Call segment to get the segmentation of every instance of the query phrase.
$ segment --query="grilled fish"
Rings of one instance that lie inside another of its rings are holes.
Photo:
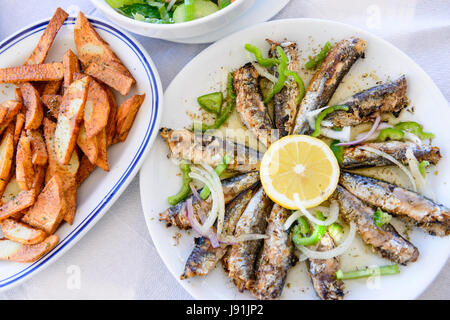
[[[225,267],[228,272],[228,276],[232,279],[237,287],[241,292],[252,287],[255,280],[255,265],[257,260],[257,256],[263,243],[262,239],[261,240],[247,241],[232,245],[231,249],[226,258]],[[237,224],[235,234],[237,236],[250,233],[261,234],[265,232],[268,217],[273,204],[264,191],[261,186],[253,196]]]
[[[270,146],[273,126],[269,116],[268,111],[264,103],[258,80],[259,74],[250,62],[237,70],[233,74],[234,86],[236,93],[236,109],[240,116],[242,122],[258,139],[262,143],[266,146]]]
[[[298,84],[294,81],[287,81],[283,89],[273,97],[274,107],[274,116],[275,126],[279,131],[279,136],[283,137],[289,134],[293,127],[297,110],[297,101],[299,93]],[[291,71],[297,72],[299,68],[299,61],[297,48],[297,44],[293,42],[278,43],[267,39],[271,47],[269,52],[269,56],[279,58],[276,50],[277,46],[281,46],[289,59],[289,61],[287,69]],[[274,67],[274,73],[278,78],[278,75]]]
[[[365,204],[359,199],[342,187],[338,186],[335,192],[334,196],[339,203],[341,216],[348,222],[352,221],[356,224],[358,233],[364,242],[372,247],[374,251],[378,253],[383,257],[400,264],[405,265],[410,262],[415,262],[419,255],[418,249],[411,243],[399,234],[392,225],[386,224],[381,227],[376,227],[373,216],[375,211],[371,206]]]
[[[205,237],[200,238],[195,238],[195,246],[186,262],[184,272],[180,277],[182,280],[196,276],[202,276],[208,274],[213,269],[226,253],[229,245],[223,244],[216,248],[213,247],[209,239]],[[223,228],[223,234],[228,235],[233,235],[237,223],[249,202],[253,194],[253,189],[248,190],[243,192],[227,205],[226,210]]]
[[[325,106],[331,98],[343,78],[357,59],[363,55],[366,47],[366,42],[358,38],[350,38],[341,41],[334,46],[328,53],[320,68],[316,71],[307,88],[305,96],[302,101],[298,110],[293,131],[293,134],[305,134],[310,130],[307,119],[307,113]]]
[[[349,111],[336,111],[326,117],[324,121],[331,123],[333,127],[355,126],[362,123],[373,121],[376,116],[381,113],[391,113],[398,114],[407,104],[406,92],[407,88],[406,76],[401,76],[400,78],[394,81],[373,87],[358,93],[343,102],[337,103],[340,105],[344,105],[349,107]]]
[[[412,148],[414,154],[418,161],[426,160],[433,164],[437,164],[441,157],[439,148],[424,144],[420,145],[411,142],[391,141],[385,142],[366,143],[357,146],[344,149],[343,156],[343,160],[341,167],[347,169],[365,167],[382,166],[393,165],[390,161],[371,152],[361,149],[362,146],[367,146],[384,152],[390,155],[403,164],[407,164],[406,152],[408,148]]]
[[[222,162],[223,157],[227,155],[231,156],[233,160],[228,167],[229,170],[237,171],[242,173],[258,170],[262,158],[262,154],[255,150],[240,144],[221,139],[214,136],[192,132],[184,129],[180,130],[174,130],[166,128],[161,128],[160,133],[161,137],[165,140],[169,147],[171,153],[170,156],[176,159],[182,159],[191,161],[193,163],[205,163],[213,167],[215,167]]]
[[[372,178],[346,172],[342,172],[340,178],[340,184],[358,198],[367,203],[395,215],[406,218],[432,235],[445,236],[450,234],[450,209],[427,198],[421,195],[392,184]]]
[[[252,172],[240,175],[222,181],[222,185],[223,189],[225,202],[226,204],[233,200],[238,194],[254,186],[259,180],[259,172]],[[190,224],[186,212],[186,199],[176,205],[169,208],[160,214],[160,221],[165,221],[168,226],[174,225],[181,229],[190,229]],[[194,213],[195,214],[203,209],[197,198],[191,195]],[[211,202],[207,200],[205,202],[208,210],[211,209]]]
[[[294,265],[296,259],[293,253],[294,248],[289,236],[288,232],[284,230],[284,224],[286,220],[290,215],[290,211],[276,204],[273,207],[268,220],[268,224],[266,234],[269,238],[265,239],[261,255],[256,273],[256,282],[252,289],[252,293],[259,299],[276,299],[281,295],[289,269]]]

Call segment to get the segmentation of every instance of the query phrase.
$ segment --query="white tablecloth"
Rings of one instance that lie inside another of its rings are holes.
[[[177,282],[168,271],[157,253],[145,224],[139,194],[139,184],[137,176],[120,198],[90,232],[62,257],[49,267],[21,285],[0,294],[0,299],[188,299],[192,298]],[[447,0],[355,0],[292,0],[274,19],[308,17],[336,20],[366,29],[386,39],[404,51],[428,73],[442,91],[446,98],[450,100],[450,84],[448,74],[450,70],[450,7]],[[57,6],[67,9],[74,3],[87,15],[102,16],[87,0],[21,0],[0,0],[0,39],[2,40],[19,29],[33,22],[50,16]],[[165,88],[186,63],[208,45],[185,45],[137,36],[138,40],[144,45],[157,66]],[[434,282],[422,295],[421,299],[450,299],[450,262],[444,269]],[[74,281],[73,275],[80,275],[81,282]]]

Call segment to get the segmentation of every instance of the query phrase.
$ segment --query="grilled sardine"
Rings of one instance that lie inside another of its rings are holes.
[[[197,276],[202,276],[208,274],[217,264],[225,254],[229,245],[223,244],[216,248],[213,247],[209,239],[205,237],[195,238],[195,246],[187,260],[184,271],[180,278],[185,279]],[[223,234],[228,235],[233,235],[237,223],[249,202],[253,194],[253,190],[251,189],[243,192],[227,205],[226,210],[223,228]]]
[[[383,113],[391,113],[398,114],[407,104],[406,92],[407,88],[406,76],[403,76],[395,81],[376,86],[356,94],[343,102],[337,103],[340,105],[344,105],[349,107],[349,111],[338,111],[334,112],[325,118],[324,123],[329,122],[334,127],[356,126],[356,125],[374,120],[377,115]]]
[[[341,41],[334,46],[328,53],[322,64],[314,75],[307,88],[305,96],[302,101],[298,110],[293,131],[293,134],[305,134],[310,130],[307,119],[307,113],[325,106],[331,98],[343,78],[357,59],[363,55],[366,47],[366,42],[358,38],[350,38]]]
[[[221,163],[224,156],[228,155],[232,157],[233,161],[229,164],[228,169],[240,172],[248,172],[258,170],[262,158],[262,154],[255,150],[240,144],[221,139],[214,136],[192,132],[184,129],[180,130],[174,130],[166,128],[161,128],[160,133],[161,137],[165,140],[169,147],[170,151],[170,156],[176,159],[182,159],[190,161],[193,163],[205,163],[214,167]]]
[[[225,203],[229,203],[231,201],[240,193],[254,186],[259,180],[259,172],[252,172],[240,175],[222,181]],[[190,229],[190,224],[186,214],[186,199],[176,205],[169,208],[160,214],[160,221],[165,221],[168,226],[174,225],[181,229]],[[201,205],[197,198],[191,195],[192,202],[193,206],[194,214],[202,210]],[[208,210],[211,209],[211,204],[207,199],[205,202]]]
[[[226,258],[226,268],[228,275],[234,282],[237,287],[241,292],[252,287],[255,280],[255,266],[258,254],[263,243],[262,239],[261,240],[247,241],[232,245],[231,249]],[[267,224],[266,220],[268,217],[273,204],[264,191],[261,186],[253,196],[237,224],[235,232],[235,236],[252,233],[257,234],[264,234]]]
[[[373,206],[380,208],[389,213],[406,218],[432,235],[445,236],[450,234],[450,209],[427,198],[419,194],[389,183],[372,178],[342,171],[339,183],[351,193],[363,201]]]
[[[418,161],[426,160],[433,164],[437,164],[441,157],[439,148],[425,144],[419,145],[411,142],[391,141],[385,142],[365,143],[357,146],[344,149],[343,156],[343,160],[341,167],[347,169],[365,167],[382,166],[393,165],[390,161],[374,153],[362,149],[361,146],[367,146],[384,152],[390,155],[403,164],[407,164],[406,152],[408,148],[412,148],[414,154]]]
[[[240,116],[242,122],[258,139],[262,143],[266,146],[270,146],[273,126],[269,116],[268,111],[264,103],[258,80],[259,74],[252,64],[248,63],[233,73],[234,85],[236,93],[236,109]]]
[[[400,264],[405,265],[410,262],[415,262],[419,255],[418,249],[411,243],[399,234],[392,225],[386,224],[381,227],[376,226],[374,220],[374,215],[375,209],[370,206],[365,204],[359,199],[342,187],[338,186],[334,195],[339,204],[341,217],[348,222],[352,221],[356,224],[358,233],[364,242],[372,247],[374,251],[378,253],[383,257]]]

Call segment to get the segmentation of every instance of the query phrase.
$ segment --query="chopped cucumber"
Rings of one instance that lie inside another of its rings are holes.
[[[202,18],[218,11],[219,11],[219,7],[211,1],[205,0],[195,0],[194,7],[194,19]],[[185,4],[180,4],[175,10],[173,15],[173,19],[175,23],[179,23],[189,21],[186,17],[185,10]]]
[[[128,5],[139,3],[145,3],[145,1],[143,0],[106,0],[107,3],[113,8],[119,8],[123,6]]]

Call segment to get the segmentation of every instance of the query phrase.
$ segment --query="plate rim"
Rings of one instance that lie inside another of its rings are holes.
[[[22,283],[38,273],[45,269],[59,258],[71,248],[99,221],[125,190],[136,175],[140,169],[157,135],[162,116],[164,95],[158,69],[144,47],[138,42],[134,36],[103,19],[94,16],[86,15],[89,21],[93,24],[94,28],[108,32],[129,47],[137,56],[145,70],[151,88],[152,100],[151,110],[152,114],[146,129],[146,133],[140,142],[136,152],[132,160],[116,181],[110,191],[101,199],[99,199],[97,204],[83,220],[77,225],[72,227],[68,235],[61,239],[55,248],[36,261],[28,264],[21,270],[0,280],[0,292],[8,290]],[[51,18],[50,17],[39,20],[24,27],[0,42],[0,54],[34,34],[43,31],[48,24]],[[76,17],[70,16],[64,21],[63,25],[67,26],[75,24]]]
[[[390,47],[410,63],[414,65],[431,84],[437,96],[443,101],[447,101],[439,88],[430,76],[426,73],[424,69],[405,53],[393,44],[377,35],[356,26],[336,21],[324,19],[312,18],[288,18],[263,22],[238,31],[210,45],[200,52],[185,65],[172,80],[166,89],[164,94],[170,90],[177,77],[195,60],[200,57],[206,55],[217,46],[221,45],[222,42],[227,42],[239,33],[248,32],[259,28],[266,25],[289,23],[303,22],[326,23],[330,25],[335,25],[351,29],[363,36],[368,35],[376,39],[386,45]],[[139,175],[140,183],[140,193],[144,216],[150,236],[155,244],[149,223],[151,219],[148,219],[150,211],[145,200],[143,185],[144,176],[147,167],[150,167],[150,157],[145,162]],[[198,300],[206,298],[196,294],[196,291],[191,291],[187,281],[182,281],[177,274],[172,271],[173,268],[169,268],[165,255],[161,253],[162,248],[155,245],[157,251],[165,266],[181,286],[193,297]],[[417,299],[430,285],[440,273],[450,257],[450,250],[446,253],[447,259],[439,264],[439,270],[429,279],[428,283],[415,293],[407,295],[401,299]]]

